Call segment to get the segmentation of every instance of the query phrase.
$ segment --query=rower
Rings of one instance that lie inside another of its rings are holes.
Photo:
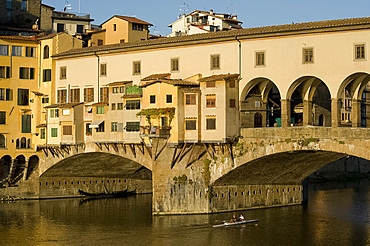
[[[244,216],[241,214],[240,213],[239,220],[239,221],[243,221],[244,220]]]
[[[237,219],[235,214],[233,214],[233,216],[231,220],[229,221],[232,222],[237,222]]]

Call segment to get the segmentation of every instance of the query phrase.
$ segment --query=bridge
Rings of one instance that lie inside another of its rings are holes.
[[[337,160],[345,160],[354,156],[370,161],[370,128],[339,128],[306,126],[304,127],[290,127],[242,128],[240,136],[234,143],[226,144],[195,143],[189,144],[183,143],[171,148],[167,146],[166,139],[154,139],[151,147],[141,144],[95,143],[84,144],[79,146],[68,146],[50,147],[43,149],[43,156],[33,171],[24,169],[27,176],[18,180],[11,192],[7,189],[8,195],[17,194],[26,197],[42,198],[59,197],[72,197],[78,195],[78,188],[93,192],[115,191],[128,188],[139,193],[153,193],[153,214],[173,214],[204,213],[263,207],[282,206],[300,204],[306,200],[305,180],[309,175],[324,173],[334,176],[343,174],[343,169],[356,177],[369,175],[370,166],[369,161],[346,164]]]

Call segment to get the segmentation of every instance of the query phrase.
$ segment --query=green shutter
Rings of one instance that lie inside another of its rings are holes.
[[[22,133],[31,133],[31,115],[22,115]]]
[[[11,68],[10,67],[6,67],[6,78],[11,78]]]
[[[34,68],[30,68],[30,79],[34,79]]]

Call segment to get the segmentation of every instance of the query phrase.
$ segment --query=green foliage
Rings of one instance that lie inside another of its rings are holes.
[[[291,141],[291,139],[289,138],[287,139],[285,139],[286,144],[287,143],[290,143]]]
[[[339,145],[340,144],[344,145],[346,143],[343,141],[339,141]]]
[[[303,143],[304,146],[307,146],[311,143],[318,143],[319,141],[319,139],[317,138],[307,138],[309,139],[305,139]]]
[[[208,195],[209,199],[212,199],[213,197],[213,186],[208,186]]]
[[[188,179],[186,175],[184,174],[182,175],[180,177],[180,175],[176,177],[176,175],[173,179],[173,181],[177,184],[183,185],[186,184],[186,183]],[[189,184],[191,182],[192,185],[192,180],[189,180]]]
[[[174,118],[175,114],[175,108],[173,107],[169,107],[165,108],[150,108],[144,109],[137,113],[136,116],[145,116],[147,121],[150,126],[152,122],[150,121],[153,119],[157,119],[159,122],[160,117],[163,116],[167,116],[169,119],[169,126]]]

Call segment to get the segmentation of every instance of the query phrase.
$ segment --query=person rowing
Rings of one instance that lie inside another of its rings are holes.
[[[237,221],[237,219],[235,214],[233,214],[233,216],[231,220],[230,219],[230,223],[238,222]]]
[[[239,217],[239,221],[244,221],[245,218],[244,217],[241,213]]]

